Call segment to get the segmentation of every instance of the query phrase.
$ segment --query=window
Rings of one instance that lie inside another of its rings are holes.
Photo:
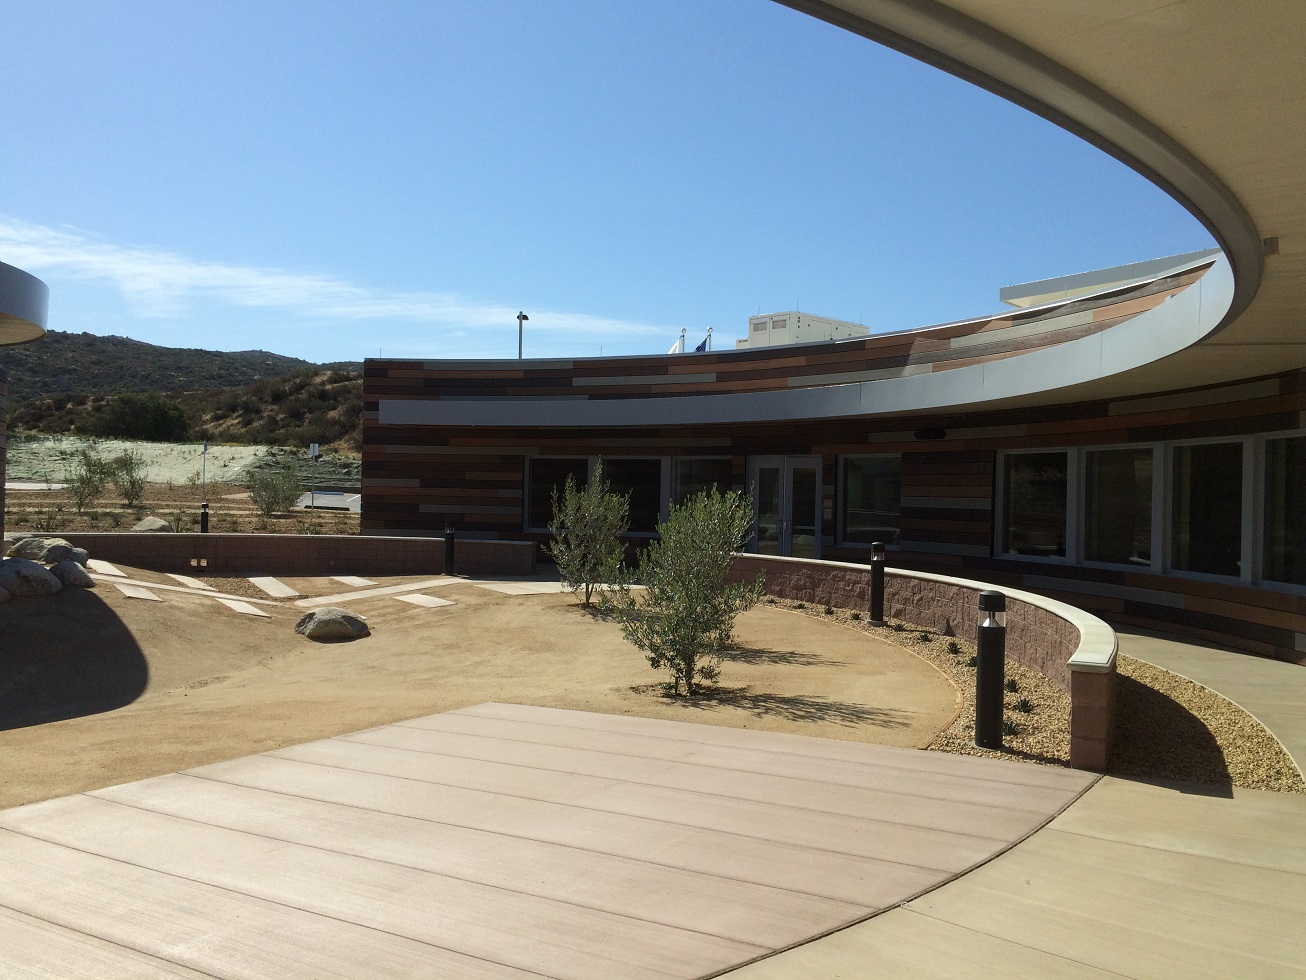
[[[1268,439],[1266,447],[1264,499],[1263,578],[1273,581],[1306,586],[1306,437]]]
[[[567,476],[571,475],[579,486],[585,486],[588,481],[589,464],[586,458],[551,458],[538,457],[529,459],[527,527],[531,529],[547,529],[552,517],[552,496],[555,492],[561,498]]]
[[[1004,456],[1004,498],[1003,551],[1011,554],[1066,558],[1066,517],[1068,470],[1068,455],[1064,452],[1016,453]]]
[[[1242,552],[1242,443],[1228,442],[1175,447],[1173,451],[1172,506],[1172,567],[1177,570],[1231,576],[1240,576]]]
[[[723,493],[733,489],[733,464],[731,458],[684,458],[675,461],[672,502],[679,504],[695,494],[715,487],[718,491]]]
[[[655,533],[661,513],[662,485],[661,479],[662,459],[603,459],[603,480],[609,484],[611,492],[621,495],[629,495],[630,530],[634,532]]]
[[[1084,559],[1090,561],[1151,566],[1153,450],[1149,449],[1090,450],[1085,455],[1084,514]]]
[[[841,541],[846,544],[869,544],[879,541],[889,544],[898,544],[901,527],[901,456],[896,454],[847,457],[843,459],[840,505]]]

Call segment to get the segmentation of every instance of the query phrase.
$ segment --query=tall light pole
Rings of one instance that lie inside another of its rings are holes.
[[[523,354],[523,322],[530,319],[524,312],[519,312],[516,317],[519,327],[519,341],[518,358],[522,360]]]

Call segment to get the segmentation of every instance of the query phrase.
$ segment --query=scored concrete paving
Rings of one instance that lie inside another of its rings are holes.
[[[638,718],[498,704],[487,704],[0,812],[0,976],[26,969],[39,976],[187,975],[186,970],[215,976],[692,977],[708,975],[846,925],[910,898],[988,859],[1041,826],[1093,782],[1084,773],[863,744]]]

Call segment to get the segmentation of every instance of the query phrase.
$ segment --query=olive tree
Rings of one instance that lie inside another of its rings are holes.
[[[658,524],[659,539],[642,551],[638,571],[645,592],[638,602],[624,576],[607,605],[620,622],[624,637],[644,652],[651,667],[669,671],[671,693],[693,696],[702,684],[717,682],[722,651],[732,643],[734,618],[756,604],[762,596],[763,576],[752,582],[730,582],[727,575],[734,555],[746,542],[752,515],[749,497],[739,492],[720,493],[714,488],[695,495],[672,509],[666,522]]]
[[[596,463],[592,479],[583,487],[578,486],[573,476],[567,475],[560,497],[555,486],[551,496],[553,517],[548,527],[552,537],[544,551],[557,565],[564,587],[574,593],[583,591],[583,605],[590,606],[594,590],[617,582],[624,553],[621,537],[629,527],[629,497],[612,492],[602,477],[602,459]]]

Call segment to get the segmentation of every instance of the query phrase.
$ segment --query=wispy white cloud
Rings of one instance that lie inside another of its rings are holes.
[[[196,305],[215,302],[240,307],[279,311],[314,321],[389,321],[448,327],[512,327],[518,308],[467,300],[451,293],[373,291],[335,277],[207,262],[162,249],[121,246],[77,230],[62,230],[0,216],[0,259],[34,274],[103,283],[118,291],[135,315],[144,318],[175,318]],[[534,310],[530,314],[536,330],[617,338],[668,334],[671,328],[580,313]]]

